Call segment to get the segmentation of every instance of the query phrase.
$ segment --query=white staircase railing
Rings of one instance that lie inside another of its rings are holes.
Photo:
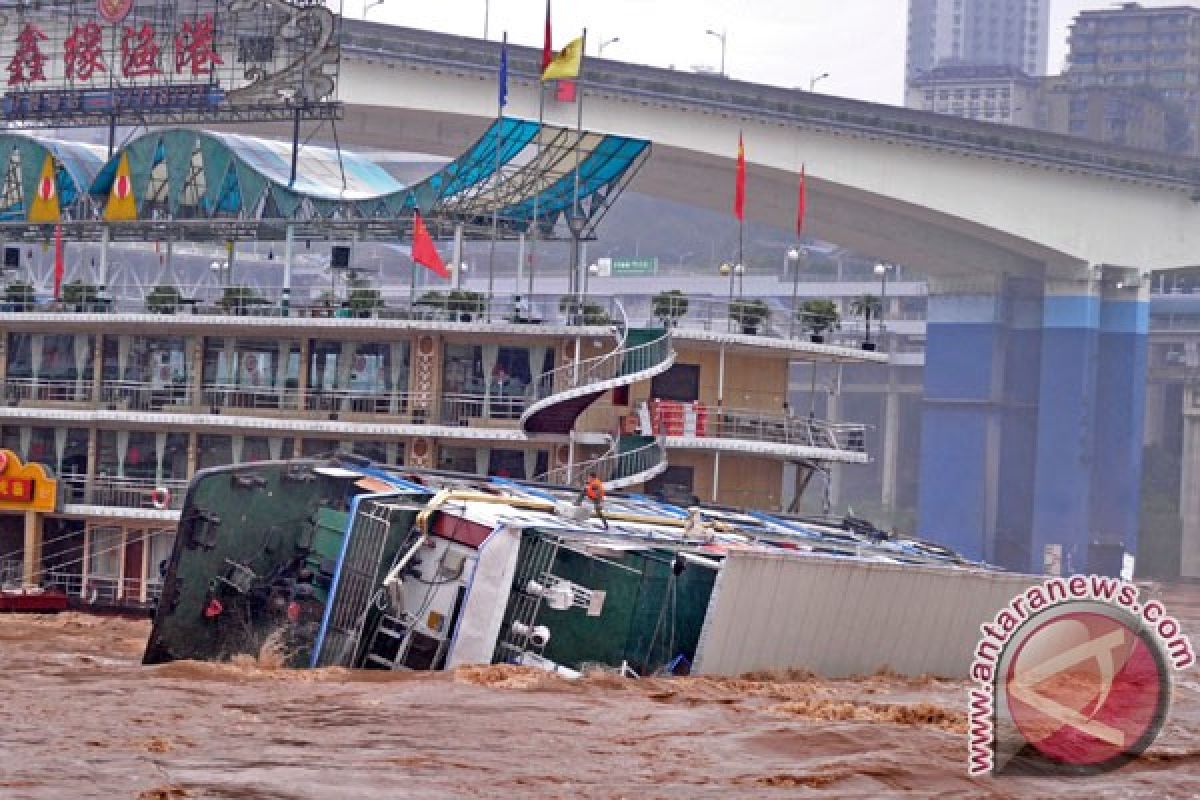
[[[545,482],[556,485],[582,487],[593,472],[601,479],[608,490],[620,489],[639,484],[652,479],[663,472],[668,465],[666,449],[657,438],[641,447],[620,453],[615,441],[604,455],[548,471]]]

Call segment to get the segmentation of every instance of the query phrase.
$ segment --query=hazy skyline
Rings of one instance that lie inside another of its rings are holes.
[[[600,43],[617,36],[621,39],[604,50],[607,58],[688,70],[696,66],[719,67],[721,46],[717,37],[705,34],[706,29],[727,31],[726,71],[732,78],[806,89],[814,76],[829,73],[817,86],[821,92],[877,102],[902,104],[908,0],[743,0],[739,2],[701,0],[553,0],[555,44],[560,47],[587,26],[589,56],[594,56]],[[367,19],[480,38],[484,34],[485,8],[490,8],[489,38],[498,39],[506,29],[512,42],[540,47],[544,16],[543,0],[456,0],[435,4],[385,0],[369,9]],[[1052,73],[1060,72],[1066,56],[1068,24],[1080,10],[1106,8],[1116,4],[1099,0],[1052,0],[1049,64]],[[358,19],[374,0],[346,0],[344,14]],[[1176,0],[1143,0],[1142,6],[1157,7],[1182,4]]]

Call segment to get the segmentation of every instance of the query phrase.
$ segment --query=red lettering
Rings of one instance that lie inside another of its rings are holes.
[[[93,21],[86,24],[76,26],[64,44],[65,76],[71,80],[89,81],[96,72],[105,72],[106,68],[103,61],[102,40],[102,31],[99,25]]]
[[[148,23],[144,23],[140,29],[125,27],[121,44],[122,60],[122,73],[126,78],[143,77],[161,74],[159,63],[160,49],[155,40],[155,29]]]
[[[33,23],[27,23],[16,39],[17,44],[14,54],[8,66],[9,78],[8,85],[11,86],[46,80],[45,70],[46,57],[42,52],[39,43],[48,39]]]
[[[184,21],[181,32],[174,37],[176,73],[182,73],[186,67],[190,67],[190,73],[194,76],[212,73],[213,67],[224,63],[214,49],[215,37],[215,27],[212,14],[207,14],[202,18]]]

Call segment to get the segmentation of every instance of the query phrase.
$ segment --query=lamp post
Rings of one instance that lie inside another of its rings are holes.
[[[814,92],[816,84],[821,81],[830,77],[830,73],[826,72],[812,76],[809,83],[809,91],[810,93]]]
[[[384,0],[364,0],[363,15],[363,19],[365,19],[368,11],[375,7],[383,4]]]
[[[787,251],[787,261],[792,274],[793,281],[792,302],[792,318],[789,324],[789,331],[794,337],[794,327],[797,321],[799,315],[798,298],[799,264],[802,254],[798,247],[793,247]]]
[[[895,268],[894,265],[882,262],[875,264],[874,273],[880,277],[881,283],[880,309],[878,317],[878,328],[880,341],[882,340],[886,330],[885,323],[885,314],[887,299],[887,283],[889,272]]]
[[[613,37],[600,42],[598,49],[598,57],[603,57],[603,53],[606,47],[620,42],[621,41],[620,37]]]
[[[718,32],[712,29],[707,29],[705,34],[719,38],[721,45],[721,50],[720,73],[722,77],[726,76],[725,66],[726,61],[727,32],[724,30]]]
[[[464,273],[468,273],[470,268],[467,262],[461,262],[455,272],[455,289],[461,289]]]

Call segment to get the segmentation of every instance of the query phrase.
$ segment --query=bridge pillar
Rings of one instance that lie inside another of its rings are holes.
[[[924,535],[976,559],[991,558],[998,507],[999,449],[1002,421],[1000,403],[1003,384],[1004,316],[1001,278],[984,277],[931,281],[928,305],[924,403],[922,428],[919,505],[920,529]]]
[[[1186,578],[1200,578],[1200,494],[1193,489],[1200,484],[1200,386],[1193,385],[1184,390],[1184,405],[1182,490],[1180,497],[1180,511],[1182,526],[1180,570],[1180,576]]]

